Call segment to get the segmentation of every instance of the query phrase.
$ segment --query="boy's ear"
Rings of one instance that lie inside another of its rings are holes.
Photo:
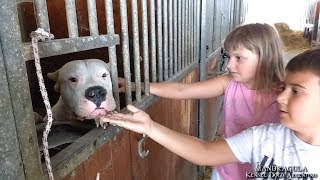
[[[56,70],[56,71],[52,73],[48,73],[47,76],[48,78],[56,82],[54,86],[54,90],[57,92],[60,92],[60,84],[58,80],[59,78],[59,70]]]

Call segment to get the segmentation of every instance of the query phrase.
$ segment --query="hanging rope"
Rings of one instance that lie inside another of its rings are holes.
[[[39,84],[42,97],[46,108],[48,120],[45,128],[43,132],[43,139],[42,137],[44,152],[44,156],[47,169],[49,178],[50,180],[54,180],[51,164],[50,159],[48,147],[48,140],[47,142],[48,137],[52,124],[53,119],[52,116],[52,112],[46,89],[44,83],[41,67],[40,63],[40,59],[38,49],[38,44],[37,44],[39,40],[44,41],[46,40],[44,39],[52,39],[54,38],[53,34],[51,34],[47,32],[40,28],[37,29],[37,30],[30,33],[30,37],[32,38],[32,45],[35,61],[36,72]]]

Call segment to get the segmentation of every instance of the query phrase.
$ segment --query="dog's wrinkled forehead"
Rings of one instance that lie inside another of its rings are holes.
[[[85,60],[75,60],[68,63],[63,66],[60,70],[60,73],[62,76],[58,78],[60,79],[61,77],[63,81],[64,80],[71,78],[69,77],[74,77],[87,75],[91,75],[105,73],[109,73],[109,68],[107,64],[100,60],[96,59],[89,59]]]

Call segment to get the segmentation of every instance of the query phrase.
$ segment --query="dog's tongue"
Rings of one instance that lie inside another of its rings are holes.
[[[91,114],[91,118],[95,119],[98,118],[99,118],[106,115],[106,111],[103,109],[98,109],[94,110]]]

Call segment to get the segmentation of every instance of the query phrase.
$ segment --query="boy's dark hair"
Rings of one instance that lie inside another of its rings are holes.
[[[289,61],[285,69],[290,72],[301,72],[308,71],[313,73],[319,77],[320,79],[320,49],[316,49],[312,50],[308,50],[296,56]]]

